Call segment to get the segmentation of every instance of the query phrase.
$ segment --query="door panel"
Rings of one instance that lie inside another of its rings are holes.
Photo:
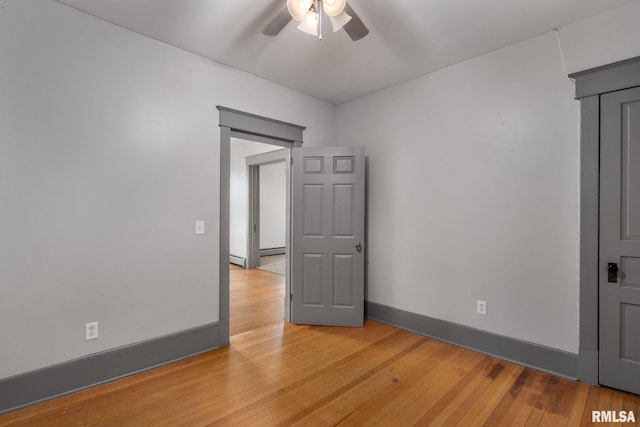
[[[323,254],[304,254],[303,263],[303,288],[302,301],[304,306],[316,306],[321,307],[323,298],[322,295],[322,283],[323,259]]]
[[[333,237],[344,237],[353,238],[355,233],[354,227],[355,221],[354,217],[355,213],[354,207],[355,187],[353,184],[335,184],[333,187],[333,226]]]
[[[334,271],[333,278],[333,306],[353,307],[353,300],[355,291],[354,276],[353,267],[354,269],[354,255],[348,254],[335,254],[333,262]]]
[[[309,184],[303,186],[303,226],[303,237],[323,237],[323,227],[324,189],[322,185],[314,184]]]
[[[292,323],[362,327],[364,318],[364,153],[363,147],[310,147],[293,149],[294,163],[292,169],[292,294],[291,317]]]
[[[637,338],[640,334],[640,306],[628,304],[621,304],[621,322],[622,351],[621,357],[630,361],[640,362],[640,342]]]
[[[620,270],[625,273],[620,278],[622,287],[640,287],[640,258],[636,258],[622,257],[621,262]]]
[[[621,220],[623,240],[640,240],[640,166],[640,144],[639,140],[640,132],[640,99],[633,102],[626,102],[622,104],[622,149],[621,156],[622,172],[621,176],[622,180],[622,194],[628,196],[622,198],[622,216]]]
[[[640,394],[640,87],[601,95],[601,133],[600,220],[600,257],[599,274],[600,320],[599,382],[604,385]],[[610,262],[617,264],[619,270],[611,278],[608,270]]]

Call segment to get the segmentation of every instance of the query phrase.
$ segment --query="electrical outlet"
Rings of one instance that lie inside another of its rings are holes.
[[[93,323],[89,323],[85,324],[85,341],[97,339],[98,337],[98,322],[91,322]]]
[[[477,313],[482,315],[486,315],[487,313],[487,301],[477,300]]]

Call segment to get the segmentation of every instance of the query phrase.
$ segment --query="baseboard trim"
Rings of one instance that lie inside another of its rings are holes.
[[[234,255],[230,255],[229,258],[229,262],[232,264],[240,266],[243,268],[246,268],[246,258],[240,257]]]
[[[367,301],[366,306],[367,317],[374,320],[466,348],[557,375],[576,380],[578,372],[578,355],[544,346],[507,337],[449,322]]]
[[[260,249],[260,257],[266,256],[279,255],[285,254],[285,247],[277,247],[279,248],[274,248]]]
[[[154,339],[91,355],[60,364],[0,380],[0,414],[67,394],[163,365],[220,347],[222,329],[218,323],[212,323]]]

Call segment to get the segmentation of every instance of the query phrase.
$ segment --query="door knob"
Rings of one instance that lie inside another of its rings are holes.
[[[608,282],[613,283],[617,283],[618,275],[618,271],[619,271],[617,263],[608,263],[607,266],[608,278]]]
[[[362,252],[362,245],[360,243],[356,243],[356,245],[355,246],[358,253]]]

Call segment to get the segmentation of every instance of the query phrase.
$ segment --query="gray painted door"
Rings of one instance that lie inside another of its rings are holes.
[[[600,211],[600,261],[599,272],[600,320],[599,381],[603,385],[640,394],[640,87],[607,94],[601,96],[601,144]]]
[[[360,147],[312,147],[293,149],[292,184],[292,248],[291,253],[292,277],[291,288],[292,292],[291,317],[293,323],[305,324],[362,327],[364,318],[364,261],[365,173],[364,149]]]

